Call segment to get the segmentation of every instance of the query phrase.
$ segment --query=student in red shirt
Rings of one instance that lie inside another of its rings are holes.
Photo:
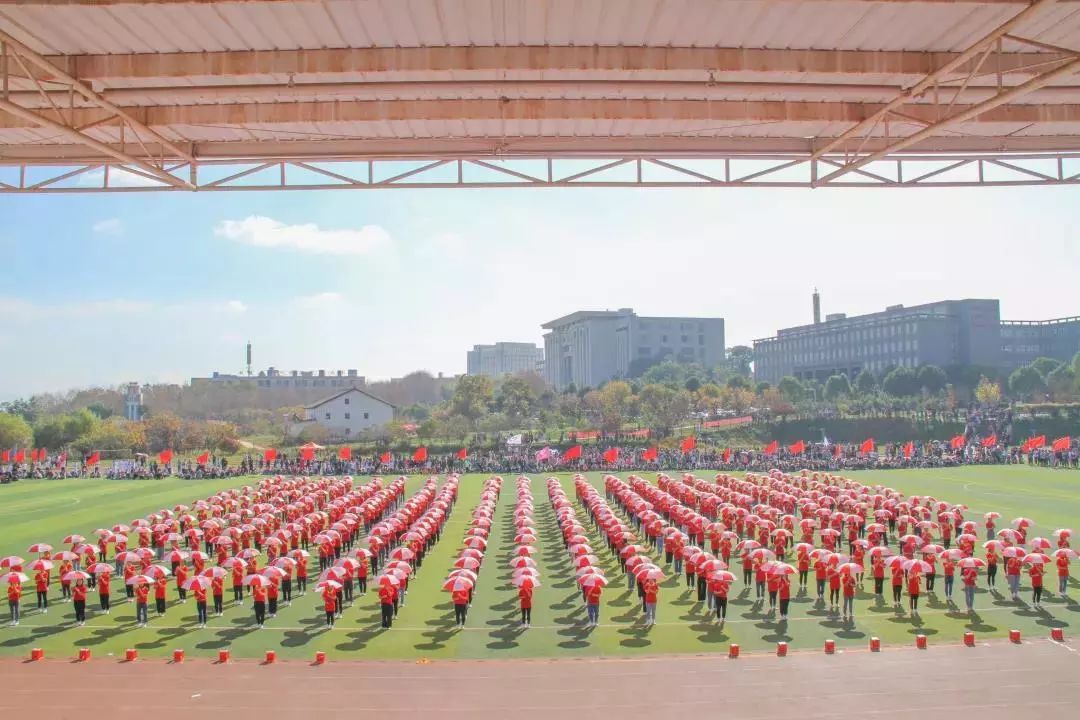
[[[821,602],[824,598],[824,593],[827,577],[827,564],[819,557],[814,564],[817,593],[817,599]]]
[[[849,573],[845,573],[842,578],[843,608],[842,613],[842,617],[853,621],[854,618],[853,613],[854,600],[858,583],[857,578]]]
[[[891,582],[894,605],[899,608],[901,605],[904,577],[902,566],[898,563],[892,566],[891,571]]]
[[[303,557],[299,557],[297,560],[297,573],[296,571],[298,589],[301,595],[306,594],[307,580],[307,560]]]
[[[956,563],[943,557],[942,564],[944,579],[944,593],[946,598],[951,601],[954,585]]]
[[[1056,560],[1059,594],[1063,597],[1067,594],[1068,582],[1070,576],[1069,563],[1069,559],[1065,555],[1061,555]]]
[[[111,574],[108,572],[103,572],[98,575],[97,582],[97,589],[99,598],[99,602],[101,610],[106,615],[110,614],[111,606],[111,591],[110,587],[111,579]]]
[[[168,582],[165,575],[156,579],[154,586],[154,595],[157,615],[163,615],[166,611],[166,594]]]
[[[468,606],[469,594],[467,590],[452,591],[452,601],[454,605],[455,623],[459,628],[464,627]]]
[[[62,598],[71,600],[71,582],[64,579],[67,574],[73,571],[73,566],[71,562],[66,560],[59,565],[59,575],[62,594]]]
[[[646,626],[650,626],[655,625],[656,619],[656,608],[658,593],[658,585],[656,580],[649,579],[644,582],[645,604],[645,622]]]
[[[805,588],[807,584],[810,561],[808,553],[804,548],[798,551],[797,564],[799,584],[799,588]]]
[[[269,587],[267,589],[268,613],[271,618],[275,618],[278,605],[279,591],[279,585],[280,581],[276,576],[271,579]]]
[[[992,550],[987,550],[986,554],[987,572],[987,577],[988,587],[994,587],[996,583],[996,578],[998,566],[998,554]]]
[[[884,560],[879,554],[872,557],[872,570],[874,581],[874,592],[876,596],[880,598],[883,594],[883,587],[885,575],[885,565]]]
[[[599,622],[600,599],[602,592],[600,585],[591,585],[585,589],[585,598],[588,617],[588,625],[594,627],[598,626]]]
[[[775,611],[780,582],[780,576],[773,573],[767,574],[767,584],[769,607],[769,612],[771,613]]]
[[[788,618],[788,612],[790,603],[791,583],[791,577],[786,576],[780,576],[778,592],[779,594],[779,619],[786,622]]]
[[[730,583],[719,578],[715,578],[709,581],[709,588],[714,597],[714,605],[716,612],[716,618],[722,625],[726,619],[726,613]],[[780,607],[784,607],[783,602]]]
[[[76,623],[80,626],[85,625],[85,614],[86,598],[88,589],[82,578],[78,578],[72,589],[72,597]]]
[[[392,625],[394,609],[394,602],[396,598],[396,591],[392,586],[387,584],[380,587],[378,593],[380,601],[381,615],[381,627],[389,629]]]
[[[13,582],[8,585],[7,592],[8,601],[11,618],[11,626],[18,626],[20,618],[20,604],[22,593],[22,587],[20,582]]]
[[[215,613],[219,617],[223,615],[223,604],[224,582],[224,578],[219,576],[214,576],[211,581],[211,592],[213,599]]]
[[[326,629],[334,628],[336,614],[337,602],[337,589],[331,585],[326,585],[323,591],[324,608],[326,619]]]
[[[829,568],[828,574],[829,586],[829,605],[832,612],[840,612],[841,583],[841,577],[835,568]]]
[[[243,605],[243,586],[244,568],[239,564],[233,566],[232,575],[232,586],[235,605]]]
[[[133,602],[135,587],[127,582],[137,574],[137,569],[134,563],[124,563],[123,572],[123,578],[126,598],[128,603]]]
[[[266,587],[260,584],[252,584],[251,589],[255,617],[257,628],[262,629],[264,625],[266,613],[266,609],[267,591]]]
[[[47,614],[48,608],[48,596],[49,573],[45,570],[39,570],[35,575],[35,580],[37,600],[37,607],[43,614]]]
[[[187,580],[189,576],[189,570],[186,564],[182,563],[177,566],[175,572],[176,586],[178,597],[182,603],[186,603],[187,590],[184,588],[184,584]]]
[[[910,600],[910,610],[913,615],[918,615],[918,601],[921,590],[922,582],[922,578],[920,574],[916,572],[909,573],[908,584],[908,589]]]
[[[136,622],[139,627],[145,627],[148,622],[148,612],[147,605],[149,594],[149,587],[147,583],[139,583],[134,589],[136,608]]]
[[[1031,564],[1028,569],[1033,592],[1033,607],[1040,607],[1043,590],[1043,585],[1044,567],[1040,564]]]
[[[963,568],[961,571],[961,576],[967,609],[969,614],[974,614],[974,601],[976,586],[978,572],[976,568]]]
[[[1012,601],[1019,601],[1019,585],[1022,563],[1020,557],[1011,557],[1006,559],[1005,568],[1006,579],[1010,590]]]
[[[527,628],[531,623],[531,611],[532,607],[533,587],[524,584],[518,591],[521,615],[521,625]]]
[[[192,591],[196,601],[197,617],[197,623],[199,628],[205,628],[207,621],[207,594],[206,590],[201,581],[193,585]]]

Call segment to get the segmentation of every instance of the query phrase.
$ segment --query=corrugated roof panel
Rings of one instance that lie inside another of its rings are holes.
[[[344,47],[367,47],[372,45],[372,40],[356,10],[356,6],[351,3],[331,3],[326,5],[327,10],[334,24],[344,40]]]
[[[393,31],[389,19],[383,9],[381,2],[367,2],[355,5],[357,17],[363,25],[374,46],[381,47],[403,45]]]

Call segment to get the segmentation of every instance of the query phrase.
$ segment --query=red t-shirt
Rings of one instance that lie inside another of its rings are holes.
[[[109,596],[111,591],[110,588],[111,575],[108,573],[102,573],[98,575],[97,582],[97,587],[99,596]]]
[[[265,587],[260,585],[252,585],[252,593],[254,601],[258,602],[262,602],[266,600],[267,596],[267,591]]]
[[[843,597],[854,597],[856,592],[856,582],[854,578],[850,576],[845,576],[842,581]]]
[[[396,596],[396,589],[389,585],[384,585],[379,590],[379,596],[381,604],[392,604]]]
[[[36,588],[38,592],[43,592],[48,589],[49,575],[47,571],[42,570],[35,574],[35,578]]]
[[[323,592],[324,606],[325,611],[331,612],[336,610],[336,599],[337,593],[336,589],[332,587],[329,587]]]
[[[910,595],[918,595],[921,590],[921,576],[914,574],[909,577],[908,584],[908,591]]]
[[[167,582],[163,577],[155,582],[155,599],[165,599],[166,595]]]
[[[523,587],[519,589],[519,597],[521,609],[531,609],[532,605],[533,590],[530,588],[525,588]]]
[[[20,584],[16,583],[13,583],[8,586],[7,594],[9,602],[14,602],[20,600],[22,593],[22,588]]]
[[[1029,569],[1029,573],[1031,580],[1032,588],[1038,588],[1042,587],[1043,583],[1044,568],[1040,565],[1032,565]]]
[[[1064,557],[1059,557],[1056,561],[1058,577],[1068,577],[1070,573],[1069,570],[1069,560]]]
[[[648,581],[644,586],[643,591],[644,589],[645,601],[647,603],[657,603],[658,587],[655,581]]]
[[[87,596],[88,588],[85,584],[77,584],[72,587],[72,599],[76,601],[85,601]]]
[[[452,600],[455,605],[466,604],[468,603],[469,594],[467,590],[460,590],[452,592]]]
[[[195,598],[197,602],[206,602],[207,597],[207,593],[205,588],[201,584],[193,586],[192,590]]]
[[[590,605],[599,605],[602,589],[599,585],[597,585],[586,588],[585,593],[586,602]]]
[[[213,577],[211,583],[211,590],[213,595],[218,596],[223,595],[224,589],[224,579],[221,577]],[[205,590],[204,595],[205,597]]]
[[[141,584],[136,586],[135,590],[136,602],[146,604],[149,594],[149,586],[146,584]]]

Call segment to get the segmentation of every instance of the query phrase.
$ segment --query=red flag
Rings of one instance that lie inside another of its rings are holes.
[[[267,448],[264,452],[264,461],[268,463],[272,462],[276,460],[278,454],[275,448]]]
[[[210,456],[209,450],[205,452],[198,456],[197,456],[196,460],[198,465],[204,465],[208,463]]]
[[[38,452],[36,448],[31,448],[30,453],[30,463],[36,463],[38,459]]]
[[[772,455],[776,453],[779,447],[778,440],[774,440],[764,447],[763,451],[765,455]]]
[[[1031,438],[1028,442],[1030,446],[1029,450],[1030,449],[1037,449],[1042,448],[1046,444],[1046,440],[1045,435],[1041,435]]]
[[[46,448],[39,448],[39,462],[46,462],[48,457],[47,450]]]
[[[423,446],[416,449],[412,456],[413,462],[426,462],[428,455],[426,447]]]
[[[1071,437],[1067,436],[1064,436],[1053,441],[1052,446],[1052,450],[1056,452],[1069,450],[1071,443]]]
[[[842,446],[838,444],[834,444],[832,448],[832,453],[833,457],[839,457],[842,452]]]
[[[97,465],[100,461],[100,452],[93,452],[86,460],[86,466],[92,466]]]
[[[467,449],[463,447],[456,453],[455,457],[460,460],[465,460],[468,454]]]
[[[876,451],[876,444],[873,438],[868,438],[861,444],[860,448],[860,452],[864,453],[868,453]]]
[[[300,447],[300,457],[302,461],[309,462],[315,459],[315,449],[310,447]]]
[[[985,448],[990,448],[996,446],[998,443],[998,439],[996,434],[993,434],[981,440],[981,446]]]
[[[903,445],[903,454],[904,458],[909,459],[912,457],[914,450],[914,445],[913,441],[909,441]]]
[[[352,455],[351,448],[346,446],[340,448],[338,454],[338,459],[347,461],[352,459]]]
[[[15,463],[23,463],[25,460],[25,449],[17,449],[15,455],[15,460],[14,458]]]
[[[390,452],[385,452],[379,456],[380,463],[385,464],[389,464],[392,460],[392,456]]]
[[[648,462],[657,460],[658,456],[658,448],[653,447],[645,450],[642,454],[642,460]]]
[[[173,457],[173,453],[172,449],[165,449],[159,453],[159,463],[164,465],[171,463]]]
[[[696,448],[696,438],[693,436],[689,436],[682,441],[680,445],[680,450],[684,453],[690,452]]]
[[[965,446],[966,442],[964,435],[957,435],[950,440],[950,446],[953,450],[961,449]]]
[[[616,447],[612,447],[605,451],[602,456],[603,460],[609,464],[617,462],[619,455],[619,449]]]
[[[793,454],[801,454],[805,452],[806,446],[804,441],[800,440],[788,447],[789,452]]]
[[[732,455],[732,451],[730,448],[726,448],[722,454],[722,461],[726,463],[729,461]]]
[[[582,455],[582,445],[576,445],[571,447],[562,455],[562,459],[566,461],[577,459],[580,459]]]
[[[10,462],[11,454],[9,450],[3,450],[0,454],[0,462],[6,463]]]

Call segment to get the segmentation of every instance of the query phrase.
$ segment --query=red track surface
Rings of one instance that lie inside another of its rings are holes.
[[[969,717],[988,720],[1031,716],[1044,720],[1080,716],[1080,652],[1042,639],[1018,646],[1000,642],[976,647],[933,646],[928,650],[886,648],[882,653],[848,652],[829,657],[819,653],[797,653],[785,658],[757,654],[730,661],[725,656],[541,661],[452,661],[427,664],[341,661],[316,666],[291,661],[268,665],[239,661],[220,666],[201,659],[175,666],[158,660],[123,664],[112,658],[96,658],[86,664],[54,659],[35,663],[10,660],[0,661],[0,716],[32,714],[49,720],[92,716],[141,717],[156,720],[203,717],[260,719],[352,717],[405,718],[597,718],[713,718],[721,713],[744,720],[886,717],[890,719]]]

